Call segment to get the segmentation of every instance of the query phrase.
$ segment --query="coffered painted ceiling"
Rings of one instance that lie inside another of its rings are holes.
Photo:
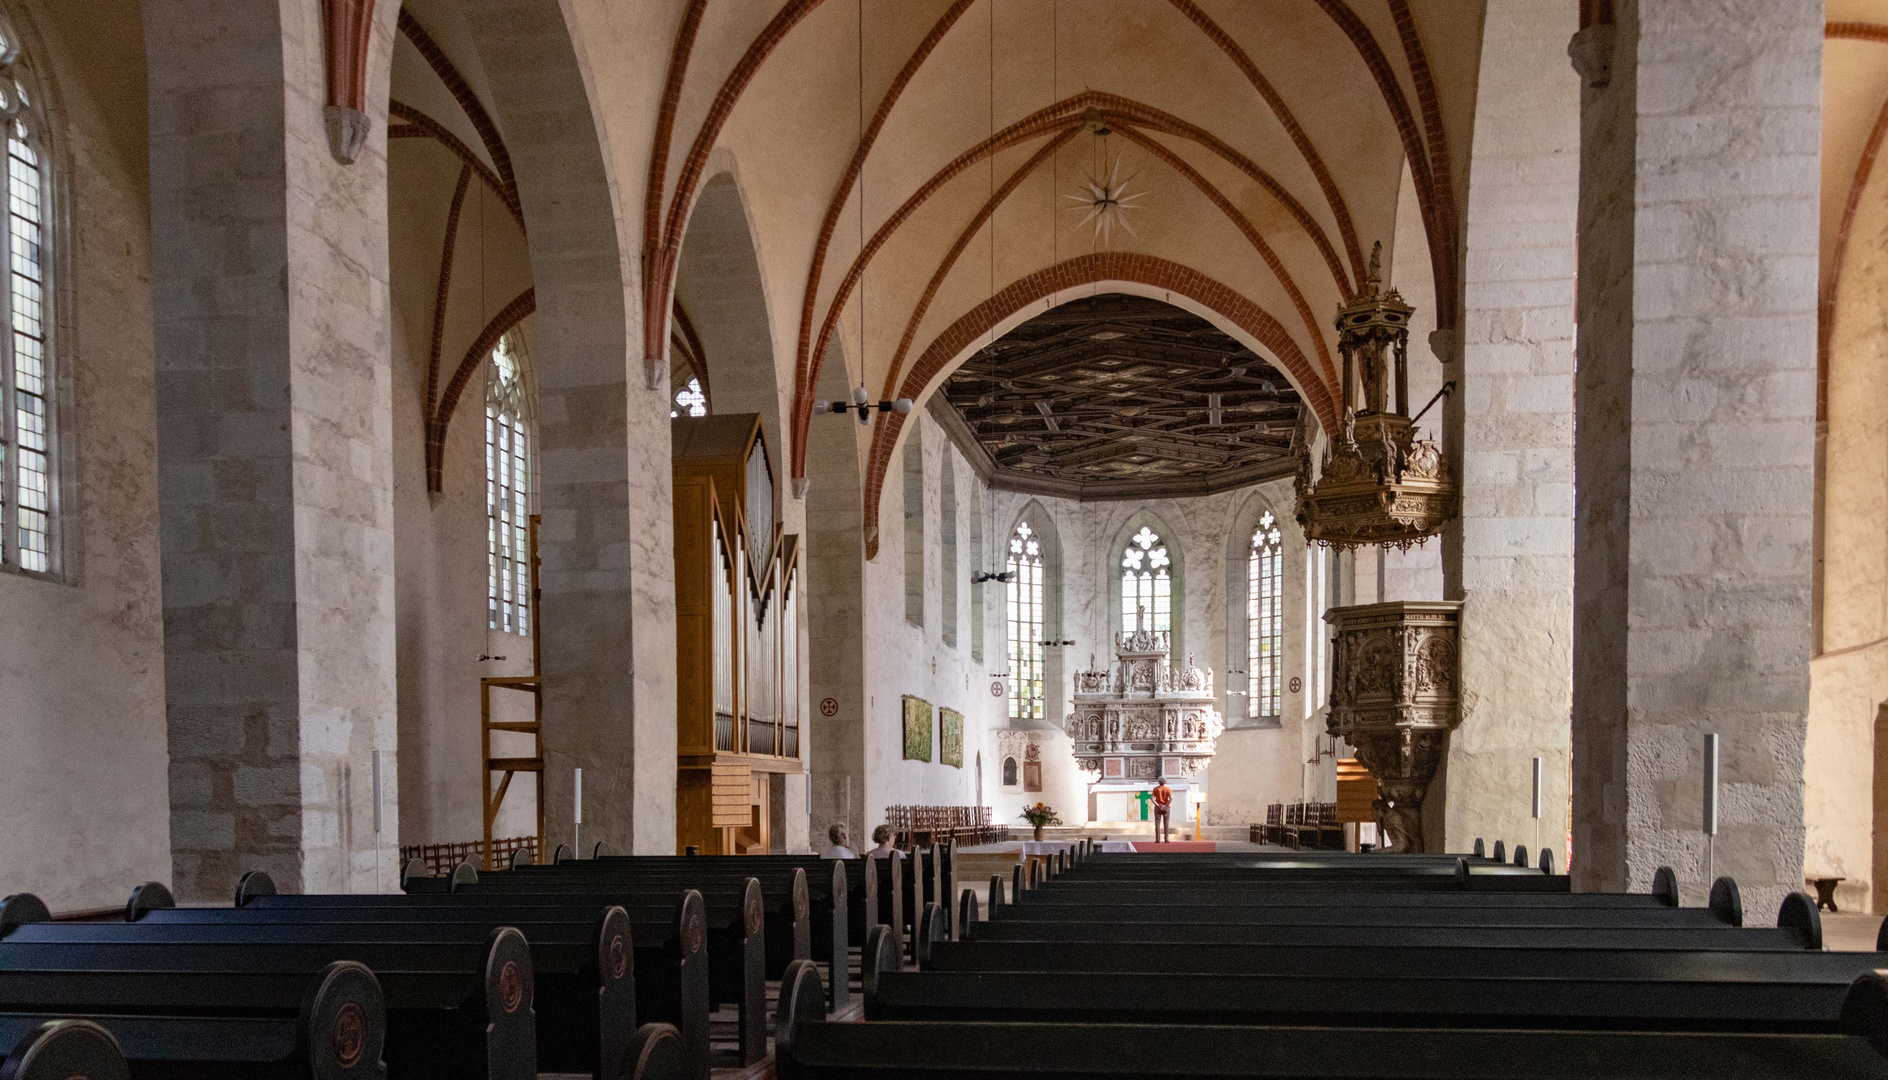
[[[1301,398],[1282,373],[1204,318],[1157,300],[1111,293],[1058,306],[1023,323],[972,356],[949,377],[942,390],[943,408],[933,410],[994,486],[1087,499],[1123,499],[1210,492],[1288,474],[1297,468],[1292,439],[1300,423]]]

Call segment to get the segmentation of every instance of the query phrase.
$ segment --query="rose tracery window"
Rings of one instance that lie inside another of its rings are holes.
[[[674,392],[671,419],[682,416],[699,417],[707,415],[707,400],[698,378],[691,378],[683,388]]]
[[[1129,632],[1149,630],[1163,632],[1170,631],[1171,589],[1171,560],[1167,549],[1158,535],[1145,525],[1127,542],[1121,562],[1122,629]]]
[[[1280,689],[1282,666],[1282,553],[1281,534],[1273,514],[1267,510],[1250,540],[1247,579],[1247,636],[1248,716],[1276,720],[1282,715]]]
[[[1007,619],[1010,671],[1010,716],[1015,719],[1040,720],[1044,715],[1044,667],[1043,626],[1044,590],[1042,541],[1026,521],[1018,525],[1009,542],[1007,600]]]

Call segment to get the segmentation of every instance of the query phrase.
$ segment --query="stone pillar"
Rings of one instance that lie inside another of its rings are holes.
[[[877,820],[869,819],[866,780],[866,730],[868,707],[865,672],[864,553],[857,425],[842,417],[816,418],[809,432],[807,449],[806,544],[804,554],[809,698],[809,840],[816,851],[824,849],[829,825],[844,821],[854,842],[865,845]],[[844,359],[834,345],[823,364],[818,396],[828,400],[846,397]]]
[[[1736,877],[1753,918],[1767,918],[1787,892],[1802,888],[1804,728],[1808,686],[1822,32],[1822,5],[1754,0],[1688,5],[1619,0],[1616,27],[1583,29],[1571,49],[1584,74],[1579,222],[1579,368],[1577,377],[1574,692],[1574,871],[1579,889],[1645,889],[1658,865],[1672,865],[1691,904],[1703,898],[1705,867],[1699,796],[1701,745],[1707,731],[1722,735],[1723,812],[1714,869]]]
[[[638,330],[630,332],[641,288],[622,249],[638,239],[617,221],[596,120],[563,10],[555,0],[468,0],[460,5],[480,52],[498,122],[503,125],[525,215],[536,300],[534,362],[539,398],[538,436],[542,674],[545,680],[546,850],[573,839],[573,769],[584,768],[583,844],[639,854],[675,854],[676,702],[672,481],[667,378],[646,385]]]
[[[1565,867],[1572,679],[1574,222],[1578,198],[1580,78],[1561,59],[1576,22],[1575,5],[1555,0],[1491,0],[1484,26],[1467,205],[1465,298],[1460,371],[1462,491],[1460,595],[1465,602],[1461,628],[1462,720],[1449,742],[1443,836],[1450,850],[1466,851],[1474,837],[1557,848],[1556,864]],[[1544,757],[1544,807],[1537,831],[1531,816],[1532,758]]]
[[[325,123],[321,5],[258,0],[148,0],[144,6],[148,71],[165,653],[174,888],[180,900],[226,900],[240,872],[264,867],[289,891],[367,890],[396,881],[395,686],[385,119],[395,3],[380,4],[370,34],[368,100],[373,134],[351,165],[332,157]],[[383,752],[383,829],[378,851],[373,830],[372,751]]]

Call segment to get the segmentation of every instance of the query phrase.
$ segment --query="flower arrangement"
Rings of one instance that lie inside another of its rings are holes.
[[[1040,801],[1032,806],[1026,805],[1019,816],[1026,820],[1032,825],[1037,839],[1041,839],[1041,831],[1045,826],[1062,824],[1058,814],[1045,802]]]

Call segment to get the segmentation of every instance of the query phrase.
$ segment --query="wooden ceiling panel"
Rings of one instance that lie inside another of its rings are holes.
[[[971,358],[944,383],[943,397],[993,464],[995,485],[1030,490],[1060,490],[1080,498],[1133,498],[1216,490],[1295,470],[1291,439],[1302,409],[1298,393],[1278,369],[1203,318],[1160,301],[1118,294],[1107,294],[1059,306],[1020,325]]]

